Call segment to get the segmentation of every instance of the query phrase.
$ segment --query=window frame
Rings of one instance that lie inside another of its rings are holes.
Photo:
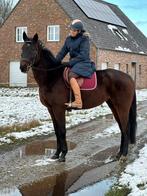
[[[120,70],[120,65],[121,67],[120,63],[115,63],[113,67],[115,70]]]
[[[142,66],[143,65],[139,64],[139,75],[142,75]]]
[[[108,62],[105,62],[101,63],[101,70],[105,70],[109,68],[108,67],[109,63]]]
[[[60,25],[48,25],[47,28],[47,41],[50,42],[59,42],[60,40]],[[50,28],[53,28],[53,33],[51,34],[53,38],[54,39],[51,39],[50,34]],[[56,33],[56,29],[58,26],[58,30]],[[56,38],[56,34],[58,38],[57,40]]]
[[[24,42],[23,39],[23,32],[26,32],[27,35],[27,29],[28,31],[27,26],[18,26],[20,27],[16,27],[15,37],[16,39],[15,38],[17,44],[18,43],[23,43]],[[18,30],[19,30],[23,31],[19,34]],[[21,40],[17,39],[21,37]]]

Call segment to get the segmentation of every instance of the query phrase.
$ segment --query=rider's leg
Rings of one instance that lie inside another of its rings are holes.
[[[70,85],[73,91],[75,99],[75,101],[70,104],[69,103],[65,103],[65,105],[71,106],[70,105],[72,106],[70,107],[77,108],[81,109],[82,107],[82,102],[80,88],[77,82],[76,78],[80,77],[76,74],[72,72],[69,72],[69,79]]]

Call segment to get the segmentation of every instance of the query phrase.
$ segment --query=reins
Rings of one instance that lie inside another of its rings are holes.
[[[63,67],[67,67],[65,65],[61,64],[60,66],[52,68],[48,68],[48,69],[36,67],[32,65],[31,68],[35,70],[44,71],[54,71],[59,69]]]

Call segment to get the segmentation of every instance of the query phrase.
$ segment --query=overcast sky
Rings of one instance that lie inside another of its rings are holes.
[[[118,5],[119,7],[128,17],[144,34],[147,38],[147,0],[106,0],[104,1],[108,2]],[[17,3],[18,1],[19,0],[14,0],[14,3]]]
[[[147,38],[147,0],[105,0],[108,2],[118,5],[119,7],[128,17],[144,34]]]

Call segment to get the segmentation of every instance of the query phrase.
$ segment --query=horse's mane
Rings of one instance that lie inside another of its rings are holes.
[[[53,53],[47,48],[46,48],[41,40],[39,40],[39,44],[42,50],[44,56],[47,61],[50,62],[51,60],[52,64],[57,65],[57,61]]]
[[[55,57],[52,52],[48,49],[47,48],[43,48],[43,50],[42,51],[45,58],[48,62],[51,62],[55,65],[57,65],[57,61]]]

